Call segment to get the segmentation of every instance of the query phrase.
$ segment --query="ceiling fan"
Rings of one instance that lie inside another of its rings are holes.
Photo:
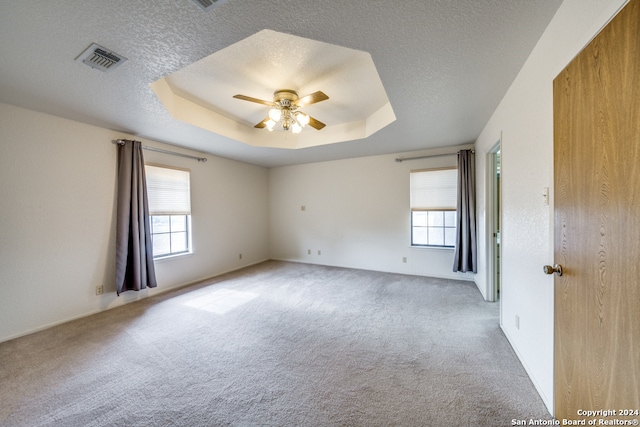
[[[298,110],[309,105],[329,99],[327,95],[320,91],[318,91],[300,98],[296,91],[288,89],[279,89],[274,92],[273,101],[267,101],[239,94],[232,97],[234,98],[261,104],[271,107],[269,111],[268,117],[263,120],[254,126],[256,128],[265,128],[272,132],[277,123],[281,123],[282,129],[286,131],[290,130],[294,133],[299,133],[307,124],[315,129],[320,130],[327,125],[306,114]]]

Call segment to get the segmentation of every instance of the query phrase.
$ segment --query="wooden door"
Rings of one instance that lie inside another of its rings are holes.
[[[613,410],[617,415],[597,419],[639,419],[640,401],[640,0],[632,0],[568,66],[554,81],[555,261],[564,267],[564,275],[555,278],[555,415],[557,419],[583,420],[590,419],[577,411]],[[634,411],[625,417],[621,410]]]

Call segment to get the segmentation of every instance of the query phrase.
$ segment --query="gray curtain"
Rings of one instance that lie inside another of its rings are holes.
[[[141,141],[126,141],[118,147],[118,180],[117,213],[116,258],[116,288],[117,294],[130,290],[138,291],[147,287],[157,287],[150,234],[149,216],[143,158]]]
[[[455,250],[453,272],[470,272],[477,273],[476,217],[475,196],[475,157],[472,150],[461,150],[458,154],[458,178],[457,201],[457,230]]]

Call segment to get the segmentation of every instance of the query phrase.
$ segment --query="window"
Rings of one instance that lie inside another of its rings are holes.
[[[414,171],[410,172],[411,214],[411,246],[427,246],[454,247],[456,236],[457,169],[453,168]]]
[[[150,217],[152,242],[154,259],[191,252],[191,238],[190,171],[163,166],[147,164],[145,170]]]

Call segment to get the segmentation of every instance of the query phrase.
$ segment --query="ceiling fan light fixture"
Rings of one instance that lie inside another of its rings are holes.
[[[282,131],[287,131],[291,130],[294,134],[300,133],[307,124],[319,131],[327,125],[298,110],[300,108],[329,99],[327,95],[320,91],[315,92],[306,96],[299,98],[296,91],[288,89],[279,89],[274,92],[274,97],[273,101],[268,101],[239,94],[233,96],[233,98],[265,105],[270,107],[267,118],[253,126],[260,129],[265,128],[269,131],[273,131],[276,125],[281,127]]]
[[[269,110],[269,117],[272,121],[277,122],[280,120],[282,113],[280,109],[276,108],[273,108]]]
[[[265,122],[267,130],[271,132],[271,130],[272,132],[276,123],[276,121],[270,119]]]
[[[301,112],[297,112],[295,115],[297,121],[300,125],[300,126],[304,127],[309,123],[310,119],[310,117],[306,114]]]

